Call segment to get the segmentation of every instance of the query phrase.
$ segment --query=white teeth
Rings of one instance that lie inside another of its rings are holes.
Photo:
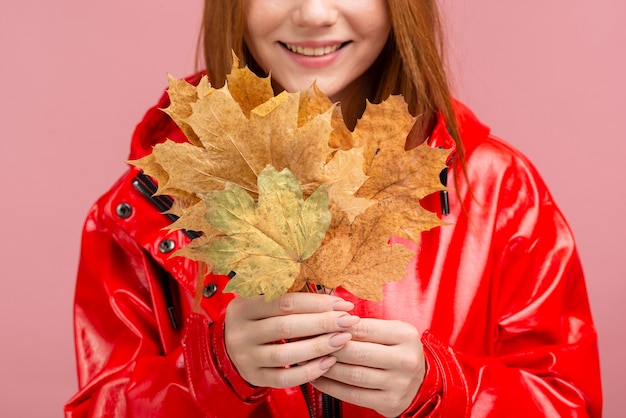
[[[332,53],[339,49],[340,45],[341,44],[333,45],[334,46],[318,47],[314,48],[310,47],[303,47],[287,44],[284,45],[291,51],[298,54],[308,56],[321,56]]]

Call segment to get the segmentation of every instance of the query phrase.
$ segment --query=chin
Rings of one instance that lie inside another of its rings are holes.
[[[315,83],[318,89],[319,89],[334,102],[336,101],[335,99],[339,94],[339,90],[336,86],[325,83],[322,80],[321,82],[314,78],[306,80],[289,80],[291,81],[284,84],[274,78],[273,80],[278,83],[279,86],[283,86],[283,89],[289,92],[294,92],[301,91],[305,90],[309,88]]]

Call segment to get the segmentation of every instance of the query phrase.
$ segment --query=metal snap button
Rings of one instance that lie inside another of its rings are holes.
[[[121,203],[117,205],[116,210],[116,214],[122,219],[126,219],[130,217],[133,211],[131,206],[127,203]]]
[[[174,250],[176,245],[174,241],[170,239],[164,239],[159,245],[159,250],[162,254],[166,254]]]
[[[203,294],[204,297],[209,298],[213,296],[217,292],[218,288],[218,286],[214,283],[209,283],[204,287]]]

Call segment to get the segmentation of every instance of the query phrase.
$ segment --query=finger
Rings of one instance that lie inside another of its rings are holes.
[[[416,328],[410,324],[402,321],[385,320],[369,318],[363,318],[358,324],[351,328],[350,332],[353,334],[353,341],[364,341],[387,345],[395,345],[411,341],[419,340],[420,336]]]
[[[231,303],[242,317],[253,320],[299,313],[318,313],[330,311],[348,311],[354,308],[353,304],[339,297],[330,295],[298,292],[293,292],[281,296],[270,302],[266,302],[263,296],[257,296],[249,298],[236,298]]]
[[[333,397],[349,403],[373,409],[377,406],[389,401],[386,397],[387,393],[381,390],[364,388],[346,384],[326,377],[326,373],[311,383],[316,389]]]
[[[359,341],[354,341],[354,334],[352,340],[341,349],[334,354],[340,363],[344,363],[349,365],[362,366],[386,370],[394,368],[398,360],[395,351],[393,347],[374,343]]]
[[[285,388],[297,386],[307,383],[319,378],[324,373],[336,362],[336,358],[328,356],[309,361],[305,364],[296,367],[280,368],[261,368],[257,371],[259,386],[263,386],[277,388]]]
[[[257,321],[253,325],[253,335],[249,335],[252,341],[258,344],[265,344],[271,342],[309,337],[340,331],[345,331],[359,322],[360,318],[341,311],[332,311],[328,312],[311,314],[302,314],[269,318]]]
[[[339,382],[349,385],[362,388],[383,390],[387,389],[390,385],[398,385],[403,383],[396,380],[390,383],[389,375],[387,371],[375,368],[353,365],[342,363],[338,360],[324,375],[324,377]]]
[[[351,338],[351,334],[345,332],[341,333],[326,334],[313,338],[280,344],[271,344],[259,347],[257,355],[258,363],[261,367],[284,367],[309,361],[321,357],[326,356],[342,348]]]

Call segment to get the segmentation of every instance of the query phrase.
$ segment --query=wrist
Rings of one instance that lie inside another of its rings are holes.
[[[236,371],[226,352],[223,340],[223,320],[219,320],[209,325],[208,319],[201,314],[193,313],[188,318],[182,345],[190,390],[194,397],[198,400],[198,404],[203,404],[210,399],[214,400],[218,399],[223,403],[242,402],[249,404],[253,404],[262,399],[267,393],[268,388],[259,388],[249,385]]]
[[[268,389],[259,387],[252,385],[245,380],[237,370],[227,351],[225,341],[225,325],[223,319],[215,322],[209,326],[210,329],[212,353],[219,371],[234,390],[245,400],[253,401],[265,395]]]

